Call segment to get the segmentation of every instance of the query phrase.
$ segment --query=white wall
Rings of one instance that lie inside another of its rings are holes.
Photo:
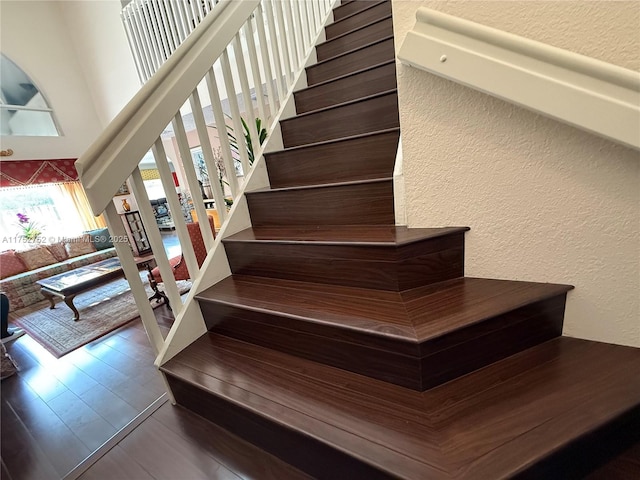
[[[141,85],[120,16],[121,4],[120,0],[77,0],[73,1],[57,1],[73,41],[74,51],[90,89],[92,100],[103,126],[107,125],[120,111],[139,89]]]
[[[101,128],[83,73],[76,58],[73,43],[61,15],[57,2],[41,1],[15,1],[1,0],[0,5],[0,47],[3,53],[25,71],[42,91],[53,110],[58,123],[62,130],[63,137],[21,137],[7,136],[0,139],[3,149],[11,148],[15,153],[9,160],[60,158],[77,158],[97,136]]]
[[[467,234],[466,275],[474,276],[572,284],[577,288],[569,293],[564,331],[566,335],[640,347],[640,156],[638,152],[443,79],[399,64],[398,79],[408,226],[469,225],[472,230]],[[418,1],[392,0],[397,50],[408,30],[414,25],[416,8],[425,6],[632,69],[640,71],[640,6],[637,2],[529,1]]]

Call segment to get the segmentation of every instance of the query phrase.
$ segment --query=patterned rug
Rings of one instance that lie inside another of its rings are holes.
[[[126,279],[120,278],[75,296],[74,303],[80,314],[80,321],[73,321],[73,311],[60,299],[56,298],[56,309],[50,309],[48,300],[9,313],[10,324],[21,327],[36,341],[58,358],[130,322],[139,316],[138,310]],[[178,287],[181,294],[188,292],[192,284],[187,281],[178,281]],[[146,271],[140,274],[149,296],[153,294],[148,284]],[[154,300],[152,308],[161,305]]]

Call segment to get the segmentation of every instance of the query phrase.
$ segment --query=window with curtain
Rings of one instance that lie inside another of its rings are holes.
[[[25,248],[24,241],[20,237],[24,225],[32,224],[42,234],[38,241],[45,243],[53,243],[62,239],[77,236],[86,231],[105,226],[105,221],[101,217],[95,218],[90,209],[84,190],[79,182],[69,182],[16,187],[10,187],[0,188],[0,250]],[[24,223],[24,218],[29,220]]]

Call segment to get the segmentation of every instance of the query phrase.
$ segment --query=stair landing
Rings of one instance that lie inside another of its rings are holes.
[[[162,367],[178,402],[318,478],[401,478],[405,479],[528,478],[570,478],[583,474],[608,459],[602,458],[600,446],[611,440],[620,445],[636,441],[640,431],[640,375],[640,350],[564,337],[554,339],[425,392],[418,392],[209,332]],[[625,437],[616,437],[619,425],[624,425]]]

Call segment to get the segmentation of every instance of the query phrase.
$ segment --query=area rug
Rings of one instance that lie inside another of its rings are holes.
[[[73,301],[80,314],[80,321],[73,321],[73,311],[60,299],[56,298],[56,309],[50,309],[48,299],[8,314],[11,323],[24,329],[29,335],[57,358],[99,338],[139,317],[139,313],[126,278],[120,278],[86,292],[78,294]],[[192,284],[187,281],[177,281],[180,294],[187,292]],[[142,271],[141,276],[149,297],[153,294],[146,277],[147,273]],[[152,301],[152,308],[162,304]]]

